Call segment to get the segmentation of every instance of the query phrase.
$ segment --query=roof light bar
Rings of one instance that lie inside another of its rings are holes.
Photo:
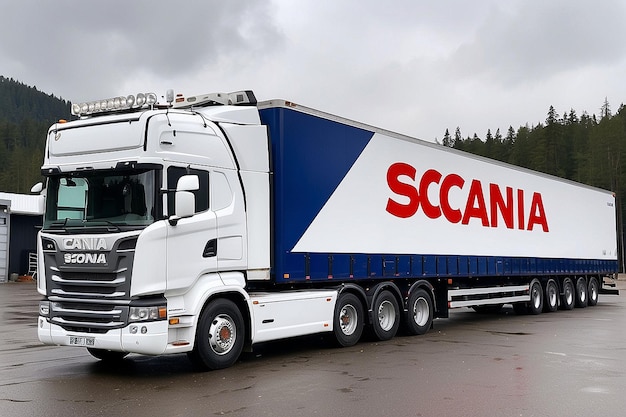
[[[71,109],[73,116],[84,117],[101,113],[120,112],[145,108],[151,108],[158,105],[158,96],[154,93],[139,93],[135,95],[122,96],[88,102],[74,103]],[[244,105],[253,106],[257,104],[256,98],[253,92],[249,90],[245,90],[228,93],[214,93],[185,97],[181,94],[177,94],[175,98],[173,91],[169,90],[166,96],[167,105],[164,106],[179,109],[219,105]]]
[[[150,107],[157,104],[157,95],[154,93],[139,93],[135,95],[122,96],[88,102],[76,103],[72,104],[72,114],[76,116],[81,117],[99,113],[134,109],[138,109],[144,107]]]

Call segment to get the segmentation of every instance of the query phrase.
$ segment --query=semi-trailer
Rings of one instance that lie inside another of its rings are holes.
[[[460,306],[492,311],[511,303],[516,312],[536,314],[596,304],[606,281],[618,273],[614,193],[458,151],[282,100],[257,101],[252,91],[185,96],[168,93],[161,103],[153,92],[72,105],[75,120],[55,123],[48,132],[42,172],[47,181],[32,188],[46,195],[45,221],[38,237],[38,292],[44,297],[39,305],[38,336],[44,344],[85,347],[98,359],[118,360],[130,353],[153,355],[184,352],[202,369],[220,369],[235,364],[242,351],[259,343],[310,334],[329,333],[340,347],[357,344],[366,326],[379,341],[393,338],[402,326],[408,334],[423,334],[431,328],[434,319],[448,317],[449,310]]]

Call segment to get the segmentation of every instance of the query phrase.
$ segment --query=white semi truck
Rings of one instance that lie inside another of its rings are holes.
[[[605,279],[617,273],[615,206],[613,193],[449,149],[281,100],[258,102],[251,91],[183,97],[169,94],[159,103],[156,94],[140,94],[73,105],[74,121],[56,123],[49,129],[42,171],[47,181],[32,188],[46,195],[45,220],[38,238],[38,292],[44,297],[39,306],[38,337],[44,344],[85,347],[97,358],[116,361],[129,353],[155,355],[184,352],[202,369],[216,369],[234,365],[243,350],[261,342],[327,332],[342,346],[357,344],[366,325],[380,341],[394,337],[401,324],[410,335],[426,333],[435,318],[447,317],[451,308],[497,309],[511,303],[517,312],[533,314],[596,304]]]

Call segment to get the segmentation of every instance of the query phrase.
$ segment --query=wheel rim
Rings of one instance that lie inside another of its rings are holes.
[[[423,326],[427,324],[430,315],[430,311],[428,303],[426,299],[420,296],[413,305],[412,314],[414,322],[419,326]]]
[[[237,336],[236,327],[233,320],[229,315],[222,314],[215,317],[209,329],[208,339],[209,345],[213,352],[219,355],[224,355],[230,352],[235,344]]]
[[[391,302],[385,299],[380,305],[378,309],[378,317],[380,328],[385,331],[388,331],[393,328],[396,320],[395,308]]]
[[[358,317],[356,308],[353,305],[349,304],[342,307],[339,317],[340,327],[344,335],[348,336],[353,334],[357,329],[357,325]]]

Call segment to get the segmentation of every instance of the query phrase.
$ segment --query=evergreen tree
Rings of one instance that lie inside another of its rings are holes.
[[[60,118],[69,118],[70,108],[70,103],[39,91],[34,87],[29,87],[10,78],[0,76],[0,191],[20,193],[28,193],[32,185],[40,180],[40,167],[43,160],[43,155],[47,130],[49,126]]]
[[[449,147],[453,147],[454,144],[448,129],[446,129],[443,139],[443,143],[442,141],[443,146]]]

